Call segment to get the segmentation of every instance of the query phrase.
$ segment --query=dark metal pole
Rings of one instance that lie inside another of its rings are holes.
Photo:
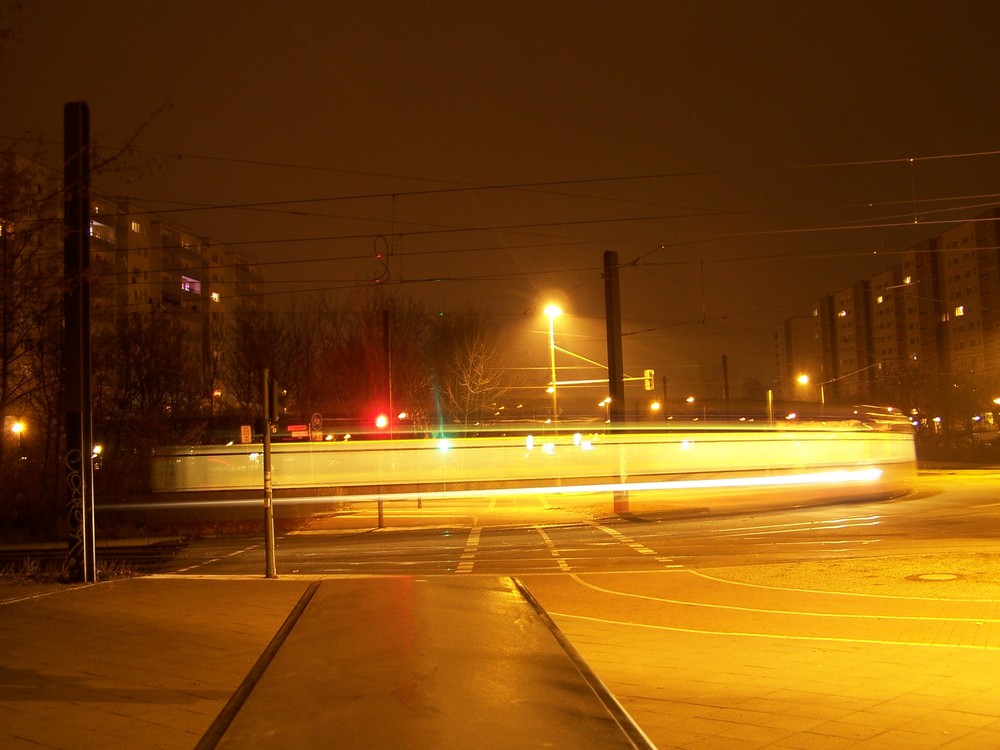
[[[393,428],[393,424],[396,417],[393,406],[392,393],[391,335],[390,330],[390,314],[388,309],[384,309],[382,313],[383,337],[383,348],[386,390],[387,415],[388,421],[387,429],[390,442],[389,451],[392,452]],[[377,502],[377,522],[379,530],[385,528],[384,519],[384,501],[380,498]],[[381,494],[381,482],[380,481],[379,490]]]
[[[607,415],[612,426],[623,423],[625,416],[624,376],[619,281],[618,258],[616,251],[605,251],[603,256],[608,362],[609,394],[611,398]],[[614,508],[617,513],[628,512],[628,491],[615,491],[614,496]],[[622,465],[620,475],[623,480],[627,475],[626,466]]]
[[[604,256],[604,277],[608,362],[609,394],[612,400],[610,404],[610,418],[613,423],[624,421],[625,409],[624,376],[619,283],[618,256],[615,251],[605,251]]]
[[[263,396],[262,400],[263,430],[264,490],[265,577],[270,578],[276,578],[274,529],[273,508],[272,473],[271,434],[271,421],[272,415],[270,414],[271,386],[269,371],[266,367],[263,372]]]
[[[85,102],[71,102],[64,106],[64,302],[65,332],[63,363],[65,389],[64,408],[66,443],[65,462],[69,524],[68,574],[72,581],[96,582],[96,544],[94,524],[93,451],[90,327],[89,270],[90,169],[89,160],[89,110]]]

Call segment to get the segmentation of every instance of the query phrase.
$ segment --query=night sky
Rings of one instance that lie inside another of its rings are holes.
[[[239,247],[265,263],[275,297],[319,287],[345,295],[384,274],[374,252],[389,249],[387,285],[446,313],[477,303],[529,333],[546,365],[544,302],[558,294],[567,313],[558,323],[561,346],[604,360],[602,253],[614,249],[620,259],[626,371],[634,375],[651,366],[682,390],[713,382],[725,353],[734,386],[751,377],[769,386],[774,376],[774,330],[783,319],[807,313],[814,300],[896,263],[898,252],[1000,202],[1000,2],[358,2],[89,1],[25,0],[22,11],[4,11],[0,25],[12,30],[0,57],[0,133],[5,145],[31,132],[59,159],[63,104],[88,101],[93,139],[104,148],[119,146],[143,125],[132,172],[99,176],[94,189],[165,212],[197,233]]]

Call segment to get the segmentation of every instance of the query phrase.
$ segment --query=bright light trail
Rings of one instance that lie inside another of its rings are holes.
[[[567,495],[630,492],[809,486],[871,483],[880,480],[883,470],[874,466],[861,469],[848,469],[773,476],[753,476],[643,482],[631,483],[627,482],[558,486],[545,485],[528,487],[352,494],[282,498],[274,498],[275,505],[310,504],[325,502],[367,502],[380,501],[389,502],[443,499],[466,499],[487,497],[517,497],[531,495]],[[261,498],[254,498],[188,502],[145,503],[99,506],[98,509],[130,510],[189,507],[196,505],[223,507],[251,506],[263,503]]]

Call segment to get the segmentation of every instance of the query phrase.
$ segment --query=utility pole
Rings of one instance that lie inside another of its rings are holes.
[[[623,422],[625,415],[624,372],[622,343],[618,256],[615,251],[605,251],[603,258],[607,340],[609,392],[611,398],[610,409],[610,418],[612,423]]]
[[[63,365],[65,382],[64,419],[66,438],[65,460],[68,520],[68,573],[71,580],[81,582],[96,582],[96,542],[94,525],[93,442],[90,333],[89,246],[90,213],[89,112],[86,102],[70,102],[64,106],[64,302],[65,334]]]
[[[625,415],[624,377],[618,260],[616,251],[605,251],[603,257],[608,363],[608,384],[611,401],[608,407],[608,419],[612,426],[623,423]],[[614,491],[614,509],[617,514],[627,512],[629,508],[628,495],[627,491]],[[620,479],[628,477],[623,457],[620,461]]]

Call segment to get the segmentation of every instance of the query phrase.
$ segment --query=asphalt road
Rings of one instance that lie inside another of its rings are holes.
[[[477,504],[385,505],[381,529],[374,504],[339,513],[319,509],[308,526],[277,539],[276,561],[279,575],[321,576],[363,574],[487,574],[520,575],[554,573],[631,572],[869,557],[986,548],[1000,539],[1000,472],[923,472],[910,494],[888,500],[741,512],[737,507],[714,513],[700,507],[643,515],[640,502],[632,502],[637,514],[621,519],[594,505],[578,506],[563,498],[557,506],[547,497],[503,502],[486,498]],[[182,551],[164,571],[190,575],[254,575],[263,571],[263,538],[250,536],[195,542]]]
[[[278,582],[264,580],[263,539],[247,535],[191,542],[152,576],[132,582],[149,597],[145,604],[124,603],[143,628],[108,619],[93,632],[125,627],[137,660],[174,631],[216,637],[220,654],[231,659],[246,628],[238,618],[313,580],[350,576],[350,580],[326,582],[365,588],[375,576],[409,576],[470,585],[512,575],[545,610],[571,645],[658,747],[789,750],[793,748],[1000,748],[1000,480],[999,472],[922,473],[910,494],[889,500],[750,511],[730,502],[724,511],[695,504],[652,516],[635,497],[633,517],[615,517],[606,504],[577,505],[544,496],[515,503],[488,497],[470,505],[385,506],[383,529],[374,506],[362,506],[346,513],[318,507],[308,526],[277,538]],[[29,596],[54,607],[53,628],[64,622],[57,609],[75,603],[41,587]],[[35,699],[27,703],[11,681],[18,698],[7,707],[23,714],[28,704],[44,715],[52,706]],[[232,593],[219,602],[196,596],[205,586]],[[106,633],[107,657],[116,665],[121,644]],[[113,597],[117,583],[85,589],[94,597]],[[185,680],[205,667],[200,657],[181,672]],[[68,713],[62,726],[75,737],[78,714]],[[85,681],[108,666],[78,666]],[[20,641],[31,642],[33,629],[13,629]],[[191,590],[180,601],[156,592]],[[53,686],[63,685],[64,665],[53,672]],[[155,672],[148,681],[157,686],[166,673]],[[337,651],[337,636],[320,647]],[[48,651],[34,649],[42,664]]]
[[[779,748],[1000,747],[1000,556],[1000,472],[923,472],[911,493],[895,499],[750,512],[679,509],[666,514],[619,518],[592,507],[559,506],[545,497],[515,505],[487,499],[473,506],[386,507],[381,530],[374,507],[346,513],[320,512],[307,527],[277,539],[277,569],[280,578],[356,575],[469,576],[508,575],[520,578],[599,677],[659,747]],[[191,544],[172,561],[173,576],[261,577],[264,570],[263,540],[246,537]]]

